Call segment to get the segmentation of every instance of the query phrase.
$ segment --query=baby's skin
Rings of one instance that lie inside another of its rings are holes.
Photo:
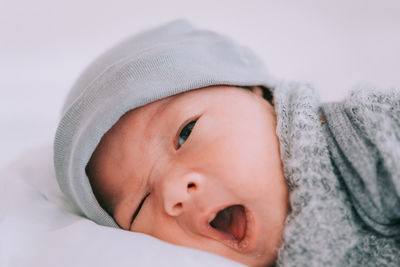
[[[183,93],[159,100],[128,112],[103,136],[87,167],[87,172],[95,194],[99,202],[110,214],[122,229],[147,234],[171,243],[212,252],[250,266],[264,266],[275,263],[285,221],[289,211],[288,188],[284,178],[280,156],[278,139],[276,135],[276,118],[273,106],[261,96],[260,88],[253,86],[253,91],[231,86],[213,86]]]

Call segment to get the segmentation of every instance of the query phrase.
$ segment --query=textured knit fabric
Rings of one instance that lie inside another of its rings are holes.
[[[346,185],[348,191],[357,213],[370,228],[385,236],[400,235],[400,90],[393,90],[382,92],[366,88],[358,88],[345,101],[338,103],[327,103],[322,106],[326,119],[326,135],[332,159]]]
[[[118,227],[114,220],[98,203],[91,188],[89,180],[85,172],[85,168],[94,150],[102,137],[123,114],[132,109],[162,98],[190,90],[213,85],[225,85],[246,86],[263,85],[269,87],[274,87],[274,80],[266,71],[263,64],[251,50],[236,43],[231,39],[213,32],[197,29],[185,21],[179,20],[145,32],[124,41],[106,52],[90,65],[77,81],[67,98],[56,134],[54,145],[54,163],[57,180],[61,189],[67,197],[85,216],[102,225]]]
[[[357,213],[347,189],[346,185],[332,162],[327,139],[325,126],[321,123],[319,112],[321,106],[318,95],[310,85],[299,83],[283,81],[276,86],[274,93],[275,108],[277,115],[277,132],[281,146],[281,155],[285,176],[290,189],[290,202],[292,210],[287,219],[283,237],[283,242],[278,254],[278,266],[400,266],[400,236],[386,237],[369,228]],[[359,117],[370,116],[374,106],[384,106],[386,111],[396,113],[400,112],[391,109],[387,103],[390,99],[384,97],[367,98],[362,94],[354,93],[346,103],[355,103],[358,108],[368,113]],[[398,162],[399,158],[386,144],[397,140],[394,136],[390,134],[384,138],[389,140],[379,147],[380,151],[393,158],[387,164]],[[381,126],[385,133],[395,121],[395,116],[386,117],[377,114],[377,119],[384,120],[375,130],[362,129],[367,133],[372,133]],[[393,108],[398,107],[398,102],[393,100]],[[393,174],[398,171],[398,167],[391,169]],[[363,127],[369,126],[368,121],[364,121]],[[379,137],[385,136],[383,132]],[[328,115],[327,120],[332,119]]]

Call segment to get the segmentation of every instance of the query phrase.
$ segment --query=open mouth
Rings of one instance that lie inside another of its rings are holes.
[[[241,205],[232,205],[221,210],[217,213],[215,217],[209,224],[215,229],[216,229],[224,234],[229,236],[233,239],[240,241],[246,236],[247,221],[245,208]]]

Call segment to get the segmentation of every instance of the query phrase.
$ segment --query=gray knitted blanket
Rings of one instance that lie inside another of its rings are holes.
[[[278,253],[278,266],[400,266],[400,237],[396,232],[399,227],[398,206],[393,199],[388,202],[383,199],[390,186],[391,198],[399,199],[400,159],[399,152],[400,134],[399,93],[394,91],[382,95],[356,90],[342,104],[345,110],[355,112],[352,123],[346,128],[334,121],[339,118],[334,114],[343,112],[337,106],[321,105],[317,93],[308,84],[282,82],[275,88],[274,95],[275,109],[277,113],[277,132],[281,146],[281,155],[286,179],[290,189],[290,201],[292,210],[286,221],[282,245]],[[352,135],[356,139],[362,139],[369,150],[357,153],[369,152],[355,157],[354,142],[347,143],[352,149],[345,150],[347,131],[359,129],[362,134]],[[345,172],[351,170],[360,171],[359,167],[369,175],[364,176],[362,170],[355,183],[351,183],[351,175]],[[369,205],[378,205],[374,211],[361,213],[359,207],[364,210]],[[360,167],[359,163],[351,164],[359,158],[366,164],[379,164]],[[377,170],[385,170],[385,182],[379,182],[380,174]],[[325,113],[327,122],[321,123],[321,111]],[[397,210],[390,213],[387,208]],[[370,154],[371,150],[379,154]],[[364,218],[373,218],[372,222]],[[332,133],[331,128],[339,134]],[[374,176],[369,172],[375,171]],[[356,126],[349,127],[357,122]],[[334,153],[330,151],[336,149]]]
[[[386,236],[400,236],[400,90],[393,90],[382,92],[367,88],[359,88],[351,92],[350,96],[342,102],[322,104],[322,108],[326,119],[325,134],[333,162],[346,186],[355,209],[357,213],[370,229]]]

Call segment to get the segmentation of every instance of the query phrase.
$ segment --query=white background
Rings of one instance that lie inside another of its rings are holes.
[[[306,80],[314,84],[322,94],[322,100],[337,100],[356,83],[369,81],[382,86],[400,86],[400,1],[392,0],[296,0],[257,1],[253,0],[204,0],[200,1],[178,0],[159,1],[153,0],[142,1],[114,0],[62,0],[0,0],[0,167],[27,151],[40,145],[52,143],[63,99],[79,74],[88,63],[103,51],[121,39],[148,27],[156,26],[176,18],[186,18],[201,27],[215,30],[233,37],[243,44],[251,47],[263,58],[271,73],[280,78]]]

